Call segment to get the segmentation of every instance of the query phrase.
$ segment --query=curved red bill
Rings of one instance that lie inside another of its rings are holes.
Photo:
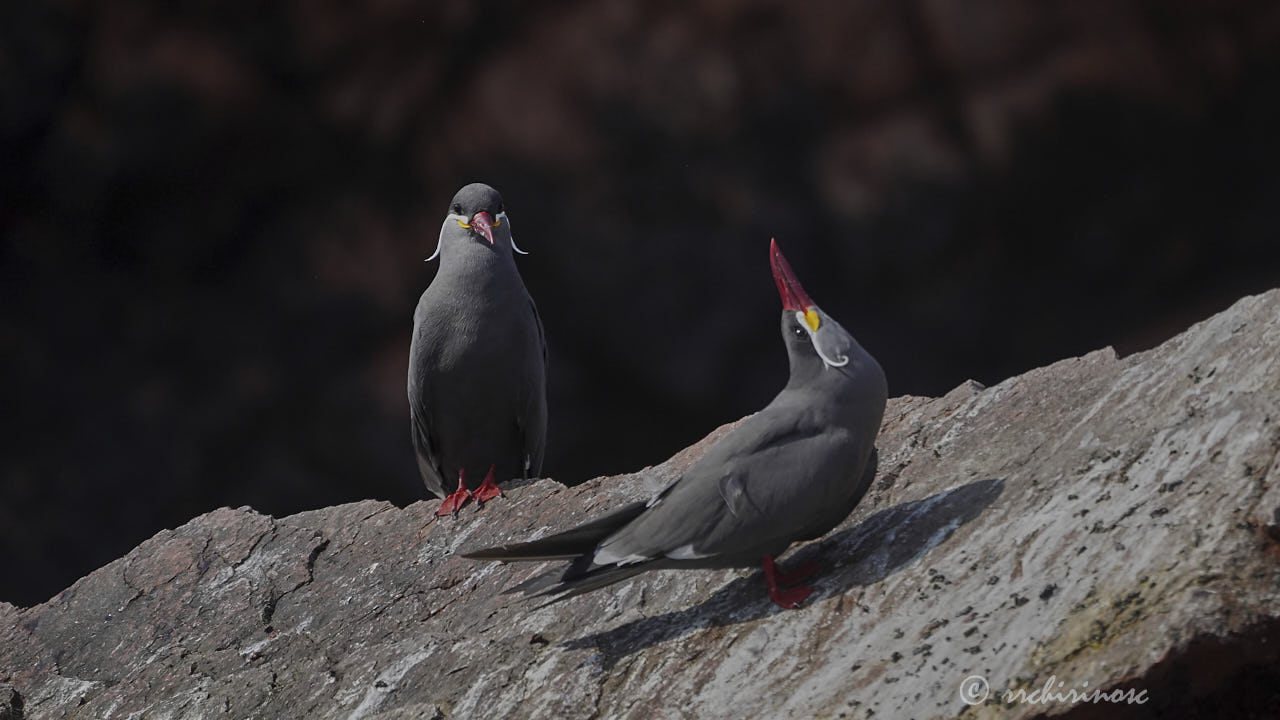
[[[494,240],[491,222],[492,222],[490,214],[486,211],[482,211],[477,213],[471,218],[470,223],[471,227],[478,233],[485,237],[492,246],[494,244]]]
[[[808,297],[779,248],[775,239],[771,239],[770,257],[772,269],[784,309],[803,312],[814,306],[812,300]]]

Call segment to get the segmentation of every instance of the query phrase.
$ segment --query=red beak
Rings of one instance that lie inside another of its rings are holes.
[[[494,240],[491,223],[491,216],[487,211],[482,211],[475,214],[470,221],[473,230],[485,237],[492,246],[494,244]]]
[[[775,239],[771,240],[770,257],[774,278],[785,310],[804,312],[815,305],[805,292],[779,248]]]

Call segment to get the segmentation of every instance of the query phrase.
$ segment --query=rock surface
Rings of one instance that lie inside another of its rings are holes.
[[[429,501],[404,508],[370,500],[275,519],[247,508],[216,510],[154,537],[38,607],[0,606],[0,677],[10,715],[30,718],[229,717],[396,718],[537,717],[1016,717],[1065,712],[1106,715],[1111,706],[1000,702],[1004,690],[1032,691],[1055,678],[1069,688],[1145,690],[1148,703],[1122,709],[1156,714],[1188,709],[1228,690],[1274,687],[1276,650],[1280,642],[1280,290],[1246,299],[1153,350],[1122,359],[1107,349],[1038,369],[986,389],[969,382],[940,398],[904,397],[891,401],[880,441],[881,475],[855,514],[828,537],[793,551],[787,562],[819,557],[825,566],[804,609],[784,612],[767,601],[759,571],[662,572],[547,608],[498,592],[538,571],[539,565],[478,564],[453,557],[456,550],[542,535],[651,492],[689,463],[726,427],[659,467],[567,488],[548,480],[525,484],[478,513],[468,508],[457,520],[436,520]],[[970,674],[986,677],[992,693],[972,708],[961,701],[959,683]]]

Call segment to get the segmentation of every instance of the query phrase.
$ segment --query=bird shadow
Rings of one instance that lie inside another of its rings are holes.
[[[949,538],[953,532],[976,517],[1003,493],[1004,479],[987,479],[952,488],[934,495],[877,512],[855,526],[798,549],[786,562],[792,566],[821,558],[823,571],[813,582],[815,590],[808,603],[875,583],[909,565]],[[704,628],[730,626],[786,611],[768,601],[761,571],[728,583],[703,602],[688,609],[640,619],[603,632],[562,643],[563,647],[574,649],[595,648],[606,671],[635,652]]]

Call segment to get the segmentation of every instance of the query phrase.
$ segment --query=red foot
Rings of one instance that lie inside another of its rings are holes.
[[[495,466],[491,465],[489,471],[480,487],[472,494],[479,504],[496,497],[503,496],[501,489],[495,483],[494,478]]]
[[[466,504],[473,496],[471,492],[467,490],[465,483],[465,468],[459,471],[459,481],[457,490],[452,494],[445,498],[435,514],[438,516],[456,515]]]
[[[776,589],[770,591],[770,598],[776,604],[786,609],[798,609],[805,599],[813,592],[811,588],[804,586],[800,586],[785,590],[780,590]]]
[[[817,561],[811,561],[803,564],[789,572],[784,571],[779,568],[775,567],[774,573],[776,582],[780,586],[792,586],[797,585],[817,572],[820,566]]]
[[[775,604],[787,609],[796,609],[812,593],[812,589],[804,586],[800,586],[785,590],[779,590],[779,583],[790,584],[810,575],[816,568],[816,563],[809,563],[788,574],[778,572],[772,557],[764,556],[761,561],[770,598]]]

